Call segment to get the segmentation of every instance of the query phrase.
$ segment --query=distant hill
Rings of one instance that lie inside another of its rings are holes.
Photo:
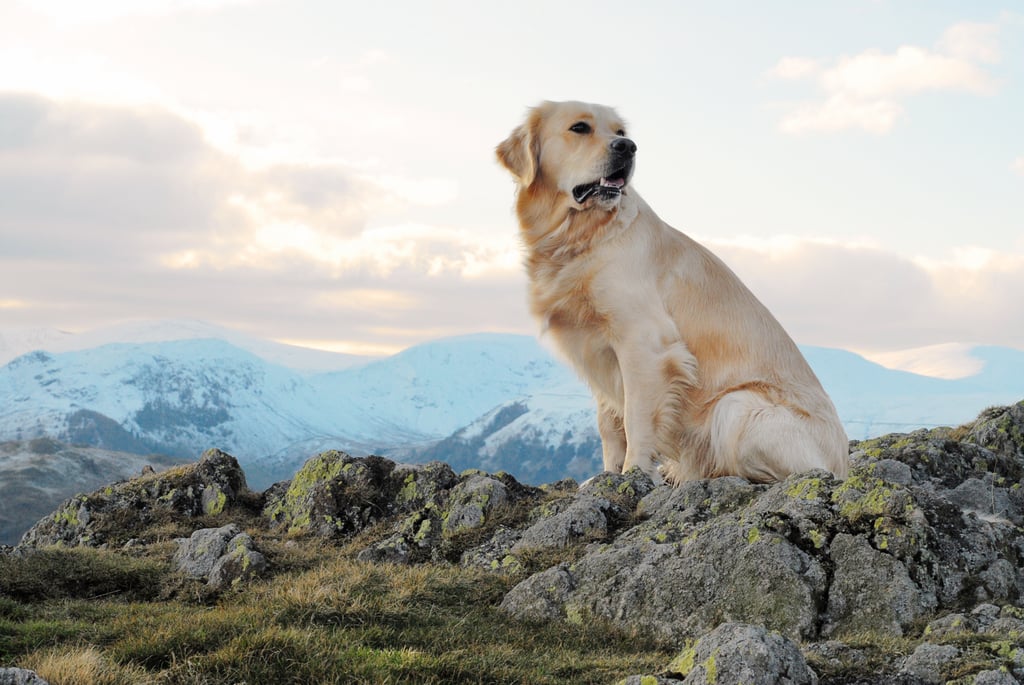
[[[78,493],[88,492],[108,484],[136,476],[148,465],[159,471],[186,460],[157,455],[139,455],[89,447],[72,447],[49,438],[37,438],[32,440],[0,442],[0,544],[15,545],[27,529],[42,517],[54,510],[60,502]]]

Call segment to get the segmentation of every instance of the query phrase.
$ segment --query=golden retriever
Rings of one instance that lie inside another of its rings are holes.
[[[516,208],[524,244],[531,311],[589,385],[596,400],[605,471],[622,472],[636,466],[660,482],[662,475],[675,482],[736,474],[755,482],[779,481],[790,474],[820,467],[845,478],[849,444],[833,404],[799,350],[774,317],[714,254],[661,220],[630,185],[637,146],[628,136],[622,118],[610,107],[578,102],[545,102],[529,111],[526,121],[495,149],[499,161],[517,180]]]

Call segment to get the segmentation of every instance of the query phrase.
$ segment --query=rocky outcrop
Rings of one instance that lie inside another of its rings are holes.
[[[924,618],[988,602],[1018,602],[1024,592],[1024,543],[1018,527],[1024,513],[1020,432],[1021,405],[984,414],[959,441],[950,430],[923,431],[903,436],[891,436],[855,445],[850,477],[840,482],[824,471],[800,474],[776,485],[756,485],[734,478],[692,482],[675,489],[657,488],[639,502],[636,512],[642,521],[606,544],[592,547],[576,562],[558,565],[524,581],[507,595],[502,606],[516,617],[584,621],[594,616],[671,640],[694,639],[725,621],[753,622],[798,640],[815,640],[866,631],[901,636]]]
[[[21,547],[39,547],[49,545],[98,546],[132,537],[131,532],[142,530],[165,517],[176,518],[191,518],[203,515],[216,515],[235,502],[246,489],[245,475],[234,457],[218,450],[209,450],[194,464],[178,467],[115,484],[89,494],[78,495],[66,501],[51,515],[41,520],[22,537]]]
[[[507,474],[470,470],[457,475],[443,462],[405,466],[381,457],[357,458],[335,450],[315,456],[289,481],[264,492],[261,516],[247,524],[250,533],[339,542],[365,562],[458,564],[488,569],[514,580],[500,606],[509,616],[530,621],[607,622],[637,636],[686,647],[662,673],[636,677],[635,682],[781,682],[937,682],[970,676],[978,683],[1024,677],[1024,405],[989,409],[970,425],[888,436],[852,444],[851,471],[843,481],[822,470],[802,473],[768,486],[730,477],[657,487],[641,471],[598,476],[580,485],[568,480],[539,488],[523,485]],[[99,544],[113,521],[151,517],[161,508],[193,516],[222,508],[244,488],[244,478],[230,456],[211,451],[193,468],[139,479],[71,501],[31,531],[22,544]],[[178,551],[184,573],[213,582],[215,562],[234,569],[254,568],[254,547],[238,526],[196,531]],[[885,642],[900,641],[901,653],[878,652]],[[187,570],[186,563],[203,563],[202,570]]]

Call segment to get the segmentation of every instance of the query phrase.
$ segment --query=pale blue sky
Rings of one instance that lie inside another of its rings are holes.
[[[665,220],[716,250],[777,315],[798,342],[878,353],[946,343],[1024,343],[1024,79],[1024,6],[1014,2],[719,2],[547,3],[153,0],[0,2],[0,326],[45,326],[79,330],[128,318],[194,317],[274,338],[358,352],[388,352],[429,338],[484,329],[533,333],[526,311],[509,176],[493,161],[493,147],[518,123],[527,107],[543,99],[583,99],[617,106],[640,148],[634,185]]]

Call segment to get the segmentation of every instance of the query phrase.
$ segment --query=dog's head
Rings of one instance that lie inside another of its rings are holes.
[[[606,106],[575,102],[545,102],[530,110],[526,121],[496,148],[498,159],[516,178],[521,188],[528,188],[540,183],[563,194],[579,209],[598,207],[610,209],[618,204],[629,183],[634,167],[636,144],[626,136],[625,124],[614,110]]]

